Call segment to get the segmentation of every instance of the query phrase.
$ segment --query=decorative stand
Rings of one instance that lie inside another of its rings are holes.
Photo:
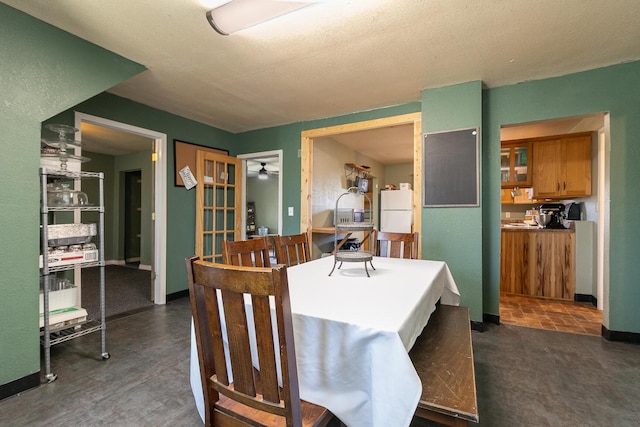
[[[366,251],[360,249],[356,250],[339,250],[338,245],[338,236],[341,231],[348,232],[354,232],[359,231],[372,233],[374,227],[373,223],[365,222],[338,222],[338,210],[340,201],[344,196],[349,195],[357,197],[365,197],[369,199],[366,194],[362,193],[358,187],[350,187],[347,192],[339,196],[336,202],[336,207],[334,213],[335,234],[334,245],[334,264],[329,276],[334,272],[337,263],[340,262],[338,269],[342,267],[342,262],[364,262],[365,271],[368,277],[370,277],[367,265],[368,261],[374,271],[375,269],[372,263],[372,252]],[[369,213],[368,218],[372,218],[371,213],[371,201],[369,200]]]

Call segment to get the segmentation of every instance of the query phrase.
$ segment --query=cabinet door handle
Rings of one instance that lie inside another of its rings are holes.
[[[558,181],[557,186],[557,191],[561,190],[560,189],[560,185]]]
[[[563,190],[566,190],[566,182],[563,182]]]

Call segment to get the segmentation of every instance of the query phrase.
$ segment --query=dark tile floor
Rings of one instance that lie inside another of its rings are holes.
[[[189,384],[189,332],[190,312],[187,298],[107,322],[107,349],[112,357],[104,362],[100,356],[99,334],[93,334],[55,346],[52,350],[52,368],[59,378],[54,382],[9,398],[0,402],[0,426],[202,426],[195,407]],[[621,343],[610,343],[599,337],[535,329],[503,324],[489,325],[484,333],[472,332],[480,422],[479,426],[611,426],[622,427],[640,425],[640,346]],[[436,425],[415,419],[413,426],[431,426]]]

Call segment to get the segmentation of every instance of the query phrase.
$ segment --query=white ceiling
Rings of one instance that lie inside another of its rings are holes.
[[[636,0],[603,1],[599,0],[336,0],[322,2],[229,36],[217,34],[206,21],[205,13],[222,0],[85,0],[81,1],[19,0],[0,0],[5,3],[69,32],[146,66],[148,70],[110,89],[111,93],[234,133],[419,101],[423,89],[481,80],[488,88],[555,76],[640,59],[640,2]]]
[[[82,151],[86,151],[114,156],[124,155],[147,150],[152,150],[154,140],[134,134],[92,124],[83,122],[81,128]]]
[[[315,138],[314,143],[321,143],[327,140],[333,140],[382,164],[395,164],[412,162],[414,150],[413,147],[414,141],[413,128],[413,124],[393,126],[383,128],[346,133],[334,135],[330,137]]]

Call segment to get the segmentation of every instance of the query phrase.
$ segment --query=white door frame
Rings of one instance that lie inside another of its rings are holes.
[[[75,111],[75,127],[81,130],[81,124],[84,122],[138,135],[154,140],[156,158],[154,172],[154,252],[152,269],[155,273],[153,280],[153,302],[158,305],[166,303],[166,196],[167,168],[167,135],[163,133],[83,113]]]
[[[246,192],[247,186],[246,182],[247,174],[247,160],[268,157],[278,157],[278,165],[279,169],[278,178],[278,217],[278,227],[277,234],[282,234],[282,228],[283,224],[282,211],[283,204],[282,200],[283,190],[283,149],[275,150],[261,152],[257,152],[238,155],[237,157],[242,160],[242,224],[243,224],[241,233],[242,239],[246,239],[246,209],[243,207],[246,206]]]
[[[597,308],[603,311],[603,325],[609,329],[609,279],[610,217],[610,153],[611,149],[610,128],[610,113],[606,113],[604,117],[605,122],[605,126],[598,131],[597,153],[597,177],[598,175],[597,186],[598,197],[597,204],[597,212],[598,216],[596,241],[597,249],[596,290]]]

